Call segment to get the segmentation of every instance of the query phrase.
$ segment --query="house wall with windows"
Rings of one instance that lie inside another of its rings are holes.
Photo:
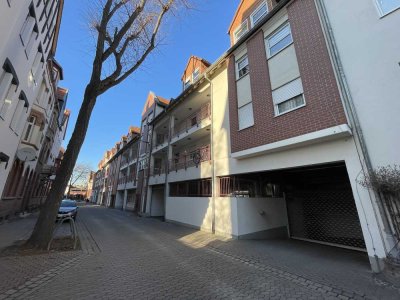
[[[353,101],[373,167],[384,166],[391,164],[400,165],[400,156],[397,150],[400,146],[400,141],[398,137],[398,130],[400,126],[400,120],[398,116],[400,109],[400,91],[399,87],[400,77],[400,47],[397,30],[392,30],[400,25],[400,1],[384,0],[353,1],[349,3],[341,0],[338,1],[317,1],[323,3],[326,10],[328,21],[332,29],[333,36],[343,69],[343,75],[348,85],[349,92]],[[356,11],[362,11],[362,13],[353,13]],[[342,9],[344,4],[347,10]]]
[[[25,207],[24,203],[29,203],[29,190],[34,189],[29,183],[41,181],[34,162],[40,156],[42,147],[45,142],[45,135],[54,107],[58,107],[56,92],[58,82],[62,77],[62,69],[54,60],[63,6],[63,0],[51,1],[39,1],[1,1],[0,6],[0,37],[2,42],[0,48],[0,139],[8,142],[0,144],[0,193],[2,197],[0,210],[1,217],[8,217],[16,212],[23,211]],[[44,195],[44,190],[48,190],[49,182],[45,183],[47,187],[39,188]],[[32,163],[26,162],[25,154],[27,154]],[[59,74],[54,74],[53,69],[54,64]],[[23,141],[27,146],[19,147]]]

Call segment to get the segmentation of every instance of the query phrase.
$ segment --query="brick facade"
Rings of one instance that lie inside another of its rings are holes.
[[[251,87],[255,125],[244,130],[238,131],[237,95],[235,73],[235,59],[232,55],[229,60],[228,70],[229,98],[231,129],[231,151],[236,152],[290,138],[347,123],[347,121],[334,75],[322,30],[313,0],[293,1],[287,8],[298,62],[303,85],[306,106],[285,114],[275,117],[274,112],[274,107],[265,48],[263,31],[259,32],[247,41],[247,47],[250,70]]]

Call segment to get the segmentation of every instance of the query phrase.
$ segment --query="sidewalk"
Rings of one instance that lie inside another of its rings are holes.
[[[0,295],[5,292],[25,284],[34,278],[43,274],[56,267],[67,264],[72,260],[82,254],[82,251],[69,251],[67,252],[52,252],[44,254],[25,256],[0,256]],[[15,219],[9,222],[0,225],[0,251],[7,247],[11,246],[15,243],[19,241],[28,239],[32,231],[38,216],[38,213],[34,213],[24,218]],[[67,235],[69,229],[68,224],[58,232],[57,236]]]

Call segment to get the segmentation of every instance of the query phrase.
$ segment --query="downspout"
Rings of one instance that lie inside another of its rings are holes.
[[[147,203],[147,198],[149,185],[150,169],[150,163],[152,152],[153,137],[154,131],[154,125],[152,125],[151,132],[150,142],[146,142],[149,146],[149,152],[147,158],[147,164],[148,162],[147,171],[147,179],[145,176],[143,181],[145,188],[144,194],[143,211],[144,215],[146,215]],[[153,112],[153,116],[152,121],[155,117],[157,106],[157,102],[155,101],[154,109]],[[149,215],[151,218],[151,212],[152,206],[151,208],[152,202],[152,196],[150,199],[150,204],[149,202],[150,207]],[[149,126],[148,117],[147,117],[146,121],[148,126]],[[149,136],[149,129],[148,127],[148,138]]]
[[[211,199],[212,205],[212,233],[215,234],[215,222],[216,218],[215,213],[215,201],[216,195],[215,191],[216,185],[215,168],[214,149],[214,133],[213,120],[214,122],[213,113],[214,110],[213,105],[213,84],[211,80],[207,77],[207,73],[204,73],[204,78],[209,82],[210,86],[211,93],[210,94],[210,103],[211,109],[210,107],[211,113],[211,138],[210,136],[211,142],[211,159],[212,165],[211,163],[212,175],[212,201]]]
[[[165,163],[165,174],[164,193],[164,200],[163,198],[164,204],[164,220],[166,220],[166,205],[168,194],[168,185],[169,165],[169,157],[170,147],[172,136],[172,121],[171,123],[172,117],[172,113],[169,118],[168,135],[167,155]]]
[[[355,145],[360,158],[363,171],[368,177],[371,177],[373,170],[371,160],[362,130],[354,103],[347,81],[334,36],[328,15],[324,0],[315,0],[316,5],[325,34],[328,48],[332,59],[333,67],[334,67],[345,108],[354,134],[355,134]],[[389,222],[379,194],[373,191],[383,224],[383,230],[393,236]],[[381,227],[379,223],[378,213],[371,197],[370,198],[376,219],[379,227]],[[383,245],[387,254],[388,250],[385,241]],[[383,240],[382,230],[378,230]]]

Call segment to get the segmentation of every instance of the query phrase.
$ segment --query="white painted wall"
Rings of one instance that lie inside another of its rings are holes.
[[[248,234],[272,229],[287,226],[287,213],[285,199],[281,198],[237,198],[238,224],[238,235],[240,236]]]
[[[332,1],[322,0],[325,4],[345,74],[361,125],[371,159],[374,167],[390,164],[400,164],[400,157],[399,153],[400,145],[399,133],[400,129],[400,87],[400,48],[399,37],[400,13],[399,9],[381,18],[375,0],[355,0],[351,1],[341,0]]]
[[[7,154],[10,158],[8,167],[6,169],[4,164],[0,163],[0,197],[2,194],[7,178],[12,166],[21,136],[25,127],[26,120],[30,113],[31,109],[39,91],[41,82],[41,74],[45,69],[45,64],[41,64],[40,68],[39,75],[36,79],[37,85],[30,81],[28,76],[33,64],[39,43],[44,42],[45,36],[39,31],[39,35],[37,39],[33,44],[31,52],[26,55],[24,46],[23,46],[19,35],[28,13],[29,6],[31,2],[25,1],[11,1],[11,7],[8,6],[7,1],[0,1],[0,66],[2,67],[7,57],[10,60],[14,68],[19,80],[19,86],[13,97],[11,106],[5,119],[0,119],[0,141],[8,141],[0,143],[0,152]],[[22,123],[18,130],[14,132],[9,127],[12,118],[17,105],[19,95],[22,90],[25,93],[29,102],[29,107],[22,117]],[[37,15],[40,15],[43,8],[43,3],[38,8],[35,3],[34,7]],[[46,20],[44,17],[38,25],[40,29]],[[30,163],[31,168],[35,167],[36,163]],[[44,53],[46,58],[48,53]]]
[[[195,227],[205,231],[211,231],[212,225],[212,217],[211,198],[207,197],[168,197],[166,203],[166,213],[165,215],[166,219]]]

